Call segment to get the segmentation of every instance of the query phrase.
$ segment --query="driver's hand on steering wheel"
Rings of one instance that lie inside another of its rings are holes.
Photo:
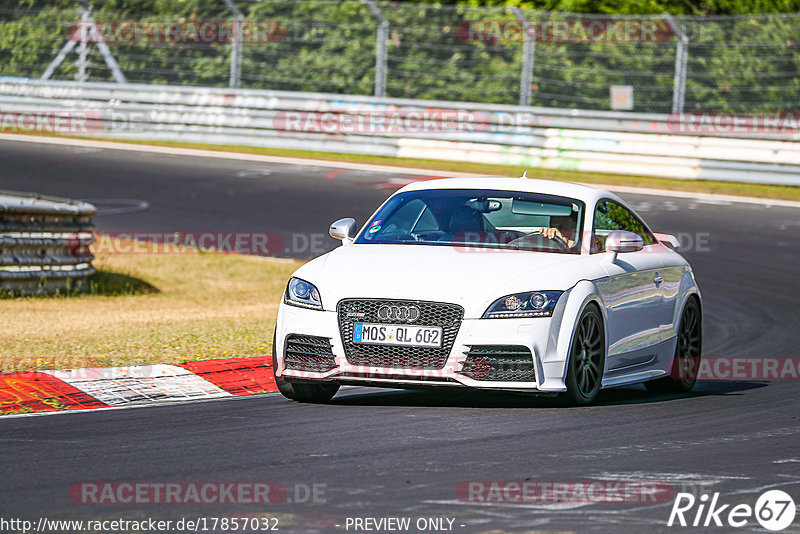
[[[569,239],[565,238],[557,228],[553,227],[543,227],[539,230],[543,235],[550,239],[559,238],[563,241],[570,247],[574,246],[574,241]]]

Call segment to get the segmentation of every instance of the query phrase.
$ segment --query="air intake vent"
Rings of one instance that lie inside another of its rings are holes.
[[[489,381],[536,382],[535,371],[531,350],[524,346],[494,345],[478,345],[468,347],[467,356],[460,373],[475,380]]]
[[[330,338],[291,334],[287,337],[284,360],[285,360],[286,369],[309,372],[326,372],[336,368]]]

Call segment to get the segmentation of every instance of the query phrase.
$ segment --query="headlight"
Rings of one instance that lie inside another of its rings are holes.
[[[539,291],[514,294],[501,298],[494,302],[486,311],[483,316],[484,319],[509,318],[544,317],[551,317],[556,304],[563,291]]]
[[[294,277],[290,279],[284,297],[284,302],[287,304],[305,308],[321,310],[323,309],[318,289],[312,284],[303,280]]]

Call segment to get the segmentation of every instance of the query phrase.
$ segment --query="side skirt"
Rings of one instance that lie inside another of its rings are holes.
[[[602,388],[608,388],[644,382],[668,374],[668,367],[671,363],[674,354],[677,337],[672,338],[652,346],[625,354],[614,356],[615,368],[605,370],[602,382]]]

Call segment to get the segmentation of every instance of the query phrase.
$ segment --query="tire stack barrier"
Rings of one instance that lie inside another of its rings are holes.
[[[5,294],[27,295],[63,293],[85,290],[88,286],[88,278],[97,271],[91,264],[94,257],[88,248],[95,240],[92,218],[97,209],[89,203],[29,193],[0,191],[0,291]]]

